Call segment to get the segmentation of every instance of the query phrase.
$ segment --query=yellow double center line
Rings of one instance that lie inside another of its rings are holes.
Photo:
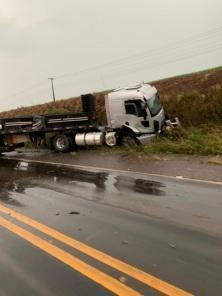
[[[46,226],[30,218],[8,208],[0,204],[0,212],[7,214],[19,221],[34,228],[51,237],[95,259],[135,279],[165,295],[174,296],[192,296],[192,294],[161,280],[139,269],[121,261],[68,236],[56,230]],[[142,294],[136,291],[101,271],[91,266],[65,251],[57,247],[37,236],[12,223],[1,217],[0,218],[0,225],[5,228],[21,237],[35,246],[61,261],[69,266],[117,295],[126,296],[138,296]]]

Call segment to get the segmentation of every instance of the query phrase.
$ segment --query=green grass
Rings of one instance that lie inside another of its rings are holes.
[[[169,131],[165,131],[163,135],[159,136],[156,140],[147,145],[142,145],[130,147],[116,146],[111,148],[107,146],[95,146],[79,147],[78,150],[91,150],[102,151],[110,153],[121,153],[125,152],[145,154],[153,154],[157,153],[166,154],[172,153],[173,154],[203,155],[222,155],[222,125],[210,124],[212,125],[202,125],[198,127],[180,128]],[[30,143],[26,143],[25,148],[34,148],[34,146]],[[47,147],[41,147],[50,149],[49,140]]]
[[[112,148],[105,146],[93,146],[79,147],[77,151],[86,150],[102,151],[110,153],[121,153],[125,152],[145,154],[166,153],[197,155],[222,155],[222,125],[216,124],[205,124],[198,127],[180,128],[169,131],[166,131],[152,142],[147,145],[142,145],[129,147],[121,146],[112,147]],[[24,148],[34,148],[34,146],[30,143],[26,143]],[[50,149],[49,140],[47,138],[47,148]]]
[[[158,138],[152,143],[148,145],[144,146],[139,146],[134,150],[145,153],[172,153],[181,154],[204,155],[222,155],[222,127],[218,125],[212,125],[208,126],[204,125],[199,127],[192,127],[184,129],[179,129],[168,132]]]
[[[86,150],[103,151],[109,153],[122,153],[127,152],[131,153],[148,154],[154,154],[158,153],[163,154],[170,154],[168,153],[177,154],[200,155],[222,155],[222,125],[210,124],[212,125],[202,125],[198,127],[194,127],[175,129],[171,131],[166,131],[155,140],[147,145],[142,145],[130,147],[116,146],[111,148],[106,146],[97,146],[91,147],[91,146],[79,148],[77,149],[81,150]]]

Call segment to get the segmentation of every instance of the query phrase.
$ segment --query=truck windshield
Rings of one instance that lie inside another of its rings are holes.
[[[152,116],[154,116],[158,114],[162,108],[162,106],[159,100],[158,95],[154,95],[153,97],[147,100],[147,104],[149,109]]]

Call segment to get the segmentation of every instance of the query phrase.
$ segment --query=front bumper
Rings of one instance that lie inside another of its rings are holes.
[[[136,137],[140,144],[145,145],[149,144],[153,140],[159,135],[161,134],[164,129],[168,130],[176,128],[181,127],[181,125],[179,120],[176,116],[175,118],[166,120],[165,121],[161,129],[155,132],[157,133],[148,134],[144,134]]]
[[[145,145],[151,143],[149,142],[153,142],[151,141],[156,138],[157,135],[155,134],[147,134],[143,135],[136,137],[140,144]]]
[[[178,117],[176,117],[171,119],[165,120],[165,125],[167,130],[179,127],[181,127],[180,121],[179,121]]]

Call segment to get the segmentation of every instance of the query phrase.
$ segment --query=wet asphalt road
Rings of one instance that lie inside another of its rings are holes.
[[[63,233],[85,244],[121,260],[148,273],[160,279],[195,295],[222,296],[222,185],[170,179],[139,174],[77,169],[41,163],[29,163],[24,161],[0,159],[0,205],[29,217]],[[13,232],[0,223],[0,295],[115,295],[111,291],[57,259]],[[142,295],[162,295],[137,280],[94,259],[42,233],[4,213],[0,207],[0,217],[24,229],[71,254],[127,286],[131,287]]]

